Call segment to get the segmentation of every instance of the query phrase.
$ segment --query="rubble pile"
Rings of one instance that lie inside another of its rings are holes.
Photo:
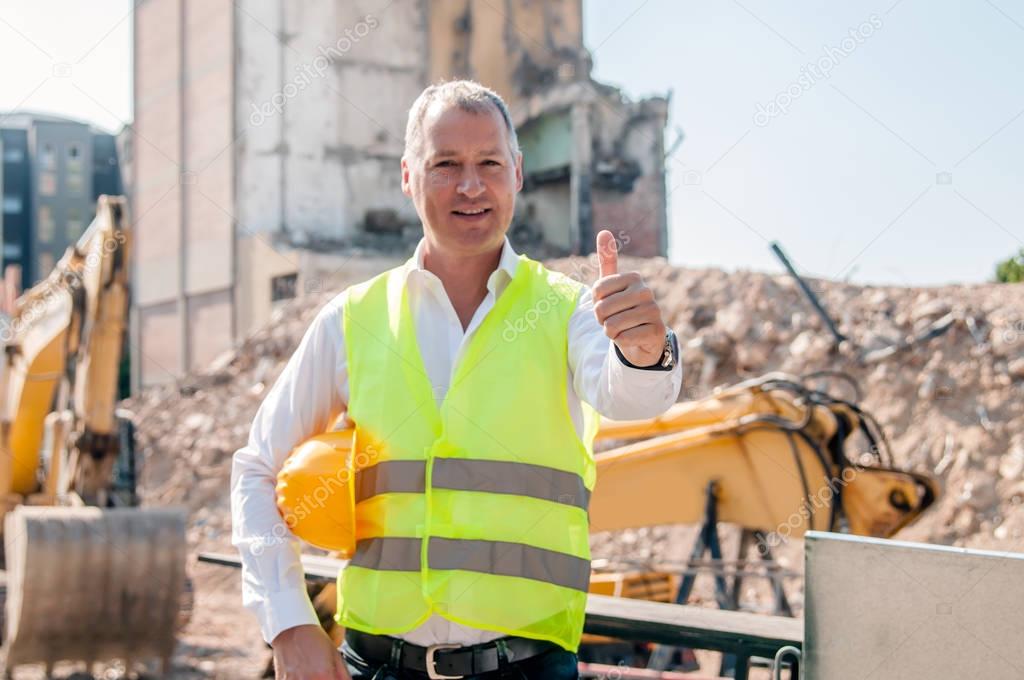
[[[138,396],[123,402],[122,406],[132,411],[136,425],[136,450],[141,459],[140,494],[143,505],[184,505],[190,512],[189,542],[193,548],[200,543],[223,550],[230,539],[229,488],[231,457],[247,440],[250,426],[261,401],[280,373],[318,310],[333,296],[330,292],[294,299],[275,310],[269,323],[249,337],[238,349],[222,355],[209,367],[178,382],[151,387]]]
[[[834,337],[791,278],[782,275],[673,268],[656,259],[630,262],[653,288],[682,344],[685,375],[682,399],[703,397],[713,388],[778,370],[801,376],[824,370],[841,371],[856,380],[862,393],[861,405],[878,418],[890,442],[897,466],[934,473],[943,485],[943,497],[920,521],[900,532],[901,539],[1024,552],[1024,295],[1024,286],[993,284],[923,288],[864,286],[825,280],[808,281],[846,339],[835,351]],[[655,528],[636,532],[634,551],[656,554],[666,546],[666,532]],[[619,553],[624,537],[601,537],[600,549]],[[852,397],[848,385],[832,380],[826,386],[846,398]],[[570,259],[551,264],[569,274],[580,269]]]
[[[783,275],[672,267],[662,259],[622,259],[620,269],[638,269],[655,292],[682,344],[685,379],[681,399],[699,398],[717,386],[779,370],[799,376],[826,369],[845,372],[861,384],[862,406],[876,416],[889,437],[897,465],[934,473],[943,482],[944,494],[936,508],[900,534],[903,539],[1024,551],[1024,285],[986,285],[915,288],[858,285],[824,280],[808,281],[847,339],[836,351],[831,334],[791,278]],[[225,549],[229,538],[228,493],[231,454],[245,442],[254,413],[318,309],[335,293],[304,296],[277,310],[272,321],[233,352],[177,384],[152,388],[124,404],[135,412],[142,463],[142,493],[145,504],[185,504],[191,511],[190,540],[194,547]],[[660,530],[641,530],[609,540],[597,537],[602,550],[615,546],[638,557],[657,554],[668,542]],[[595,279],[597,267],[585,258],[562,258],[548,264],[586,283]],[[933,337],[903,345],[930,331]]]

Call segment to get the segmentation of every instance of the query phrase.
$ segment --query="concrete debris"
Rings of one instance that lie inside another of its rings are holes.
[[[246,442],[251,422],[268,386],[272,385],[317,311],[334,293],[303,297],[276,311],[270,323],[250,336],[238,350],[219,357],[211,370],[190,375],[175,384],[152,387],[124,404],[137,415],[136,446],[141,458],[141,494],[144,504],[185,504],[193,514],[188,538],[194,547],[209,544],[223,550],[230,534],[229,501],[228,497],[231,455]]]
[[[789,347],[790,357],[796,361],[811,363],[818,363],[825,359],[831,351],[832,343],[825,338],[820,333],[810,330],[806,330],[797,335]]]
[[[1017,442],[1009,452],[1000,460],[999,473],[1002,478],[1012,480],[1015,482],[1019,481],[1024,470],[1024,439]]]
[[[1018,358],[1011,361],[1007,364],[1007,372],[1010,377],[1016,380],[1024,380],[1024,358]]]
[[[717,313],[715,319],[715,324],[727,335],[734,340],[740,340],[745,337],[751,326],[753,321],[741,302],[737,300],[732,303]]]
[[[951,306],[948,300],[940,298],[929,299],[927,293],[922,293],[915,302],[911,312],[911,319],[915,322],[925,319],[930,319],[937,318],[949,313]]]

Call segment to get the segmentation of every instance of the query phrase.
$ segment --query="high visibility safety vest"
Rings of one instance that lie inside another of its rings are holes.
[[[591,447],[599,420],[595,410],[583,403],[584,437],[576,434],[567,404],[567,326],[582,285],[521,255],[513,277],[463,351],[440,409],[420,356],[402,269],[393,269],[349,290],[343,313],[350,386],[349,414],[355,425],[357,551],[338,577],[338,624],[373,634],[396,634],[412,630],[434,613],[464,625],[553,642],[575,652],[581,638],[590,573],[588,502],[597,475]]]

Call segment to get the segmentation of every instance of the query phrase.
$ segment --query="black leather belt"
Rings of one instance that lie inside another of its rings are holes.
[[[345,633],[346,643],[360,656],[370,663],[376,665],[388,664],[391,668],[423,673],[432,679],[453,679],[493,672],[506,664],[522,661],[559,648],[555,643],[518,637],[505,637],[491,642],[470,646],[438,644],[427,647],[415,645],[394,637],[369,634],[347,628]]]

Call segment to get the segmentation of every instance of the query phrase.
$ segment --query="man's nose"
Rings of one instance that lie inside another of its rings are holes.
[[[475,166],[469,165],[461,174],[456,187],[457,192],[469,198],[473,198],[483,193],[485,188],[484,184],[481,180]]]

